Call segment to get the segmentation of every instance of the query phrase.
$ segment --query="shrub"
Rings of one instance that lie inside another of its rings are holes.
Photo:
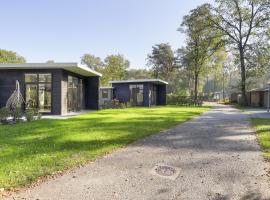
[[[26,109],[25,113],[25,117],[27,121],[33,121],[34,119],[35,114],[35,110],[33,108],[30,108]]]
[[[185,105],[192,106],[190,105],[197,106],[202,106],[203,101],[199,99],[197,100],[192,99],[194,98],[187,96],[183,96],[174,94],[170,94],[168,95],[167,96],[167,104],[170,105]]]
[[[124,109],[132,106],[131,105],[129,102],[121,103],[119,100],[115,99],[114,100],[103,103],[105,104],[100,107],[103,109]]]
[[[37,109],[36,114],[38,120],[42,118],[42,115]]]
[[[21,119],[23,115],[21,107],[17,106],[15,107],[12,109],[11,109],[10,113],[13,119],[13,121],[17,122]]]
[[[28,108],[27,110],[26,108],[25,114],[26,120],[29,121],[33,121],[35,118],[36,116],[36,119],[41,119],[42,115],[41,114],[37,108]]]
[[[5,107],[4,107],[0,109],[0,120],[2,123],[7,121],[7,119],[9,116],[9,110]]]
[[[223,100],[218,100],[218,102],[219,104],[230,105],[231,103],[229,99],[225,99]]]

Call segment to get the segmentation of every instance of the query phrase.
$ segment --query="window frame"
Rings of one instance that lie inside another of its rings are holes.
[[[27,85],[36,85],[37,87],[37,100],[36,98],[37,104],[37,109],[41,110],[40,109],[40,99],[39,95],[40,89],[40,84],[49,85],[51,86],[51,95],[50,99],[51,103],[50,110],[49,112],[40,112],[46,114],[51,114],[53,109],[53,76],[52,72],[25,72],[24,75],[24,97],[26,102],[26,89]],[[28,74],[37,75],[37,81],[33,82],[32,81],[27,82],[26,79],[26,75],[30,75]],[[49,82],[47,81],[41,82],[40,79],[40,75],[50,75],[51,77],[50,81]]]
[[[140,107],[144,105],[144,100],[145,96],[144,92],[145,86],[144,84],[129,84],[129,102],[132,104],[134,104],[133,100],[134,100],[132,96],[133,96],[132,93],[132,89],[135,89],[136,91],[136,103],[135,107],[136,106]],[[137,96],[138,94],[142,94],[142,102],[140,103],[138,103],[138,96]]]

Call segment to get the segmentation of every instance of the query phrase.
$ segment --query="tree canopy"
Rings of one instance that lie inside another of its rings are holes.
[[[168,43],[160,43],[162,44],[158,44],[152,47],[152,53],[148,55],[147,61],[148,59],[148,64],[153,72],[155,78],[162,78],[166,80],[168,80],[170,76],[174,71],[177,67],[176,57],[174,52],[171,47]]]
[[[211,13],[208,18],[208,20],[214,30],[218,30],[221,31],[225,40],[227,45],[238,59],[239,66],[241,73],[241,88],[243,100],[242,104],[247,105],[246,92],[246,84],[247,62],[248,54],[256,55],[254,49],[261,41],[265,40],[267,34],[266,33],[269,27],[270,11],[270,1],[268,0],[216,0],[216,6],[211,6]],[[255,65],[249,65],[252,69]],[[263,41],[261,44],[265,44]]]
[[[84,54],[81,58],[81,63],[86,65],[90,68],[94,70],[99,72],[103,71],[104,65],[103,61],[102,60],[100,57],[97,57],[91,54]]]
[[[210,27],[207,18],[210,14],[210,8],[209,4],[205,4],[200,6],[195,9],[190,11],[190,14],[184,17],[180,28],[178,29],[182,32],[186,34],[186,47],[179,49],[178,53],[181,60],[182,65],[189,71],[193,72],[194,84],[194,98],[197,99],[198,91],[198,86],[199,76],[205,73],[210,70],[209,67],[211,66],[209,62],[211,58],[217,51],[223,47],[223,42],[221,36],[220,31],[213,31]]]
[[[23,57],[19,55],[15,52],[14,51],[10,51],[2,49],[0,49],[0,63],[25,63],[26,61],[27,60]]]

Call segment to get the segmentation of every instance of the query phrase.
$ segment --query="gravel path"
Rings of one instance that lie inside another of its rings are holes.
[[[245,200],[270,199],[269,163],[265,162],[253,131],[250,127],[247,116],[230,107],[216,105],[212,110],[197,118],[160,134],[151,137],[108,155],[94,163],[75,170],[63,176],[39,185],[33,188],[15,194],[9,199],[70,200],[110,200],[147,199],[151,200],[190,199],[198,200],[203,199],[241,199]],[[154,168],[157,164],[175,167],[174,171],[168,167],[156,170],[169,176],[163,177],[155,174]]]

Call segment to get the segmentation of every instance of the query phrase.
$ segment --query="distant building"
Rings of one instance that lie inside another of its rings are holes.
[[[129,102],[133,106],[140,106],[147,107],[157,105],[166,105],[166,99],[167,87],[168,83],[162,80],[158,79],[139,79],[137,80],[129,80],[113,81],[109,82],[112,84],[113,90],[113,98],[118,99],[120,102],[125,103]]]
[[[112,101],[113,99],[113,87],[100,87],[99,92],[99,103],[101,106],[107,103]]]
[[[267,108],[268,104],[268,88],[256,88],[258,89],[254,89],[247,92],[247,96],[248,106],[255,107],[262,107]]]

